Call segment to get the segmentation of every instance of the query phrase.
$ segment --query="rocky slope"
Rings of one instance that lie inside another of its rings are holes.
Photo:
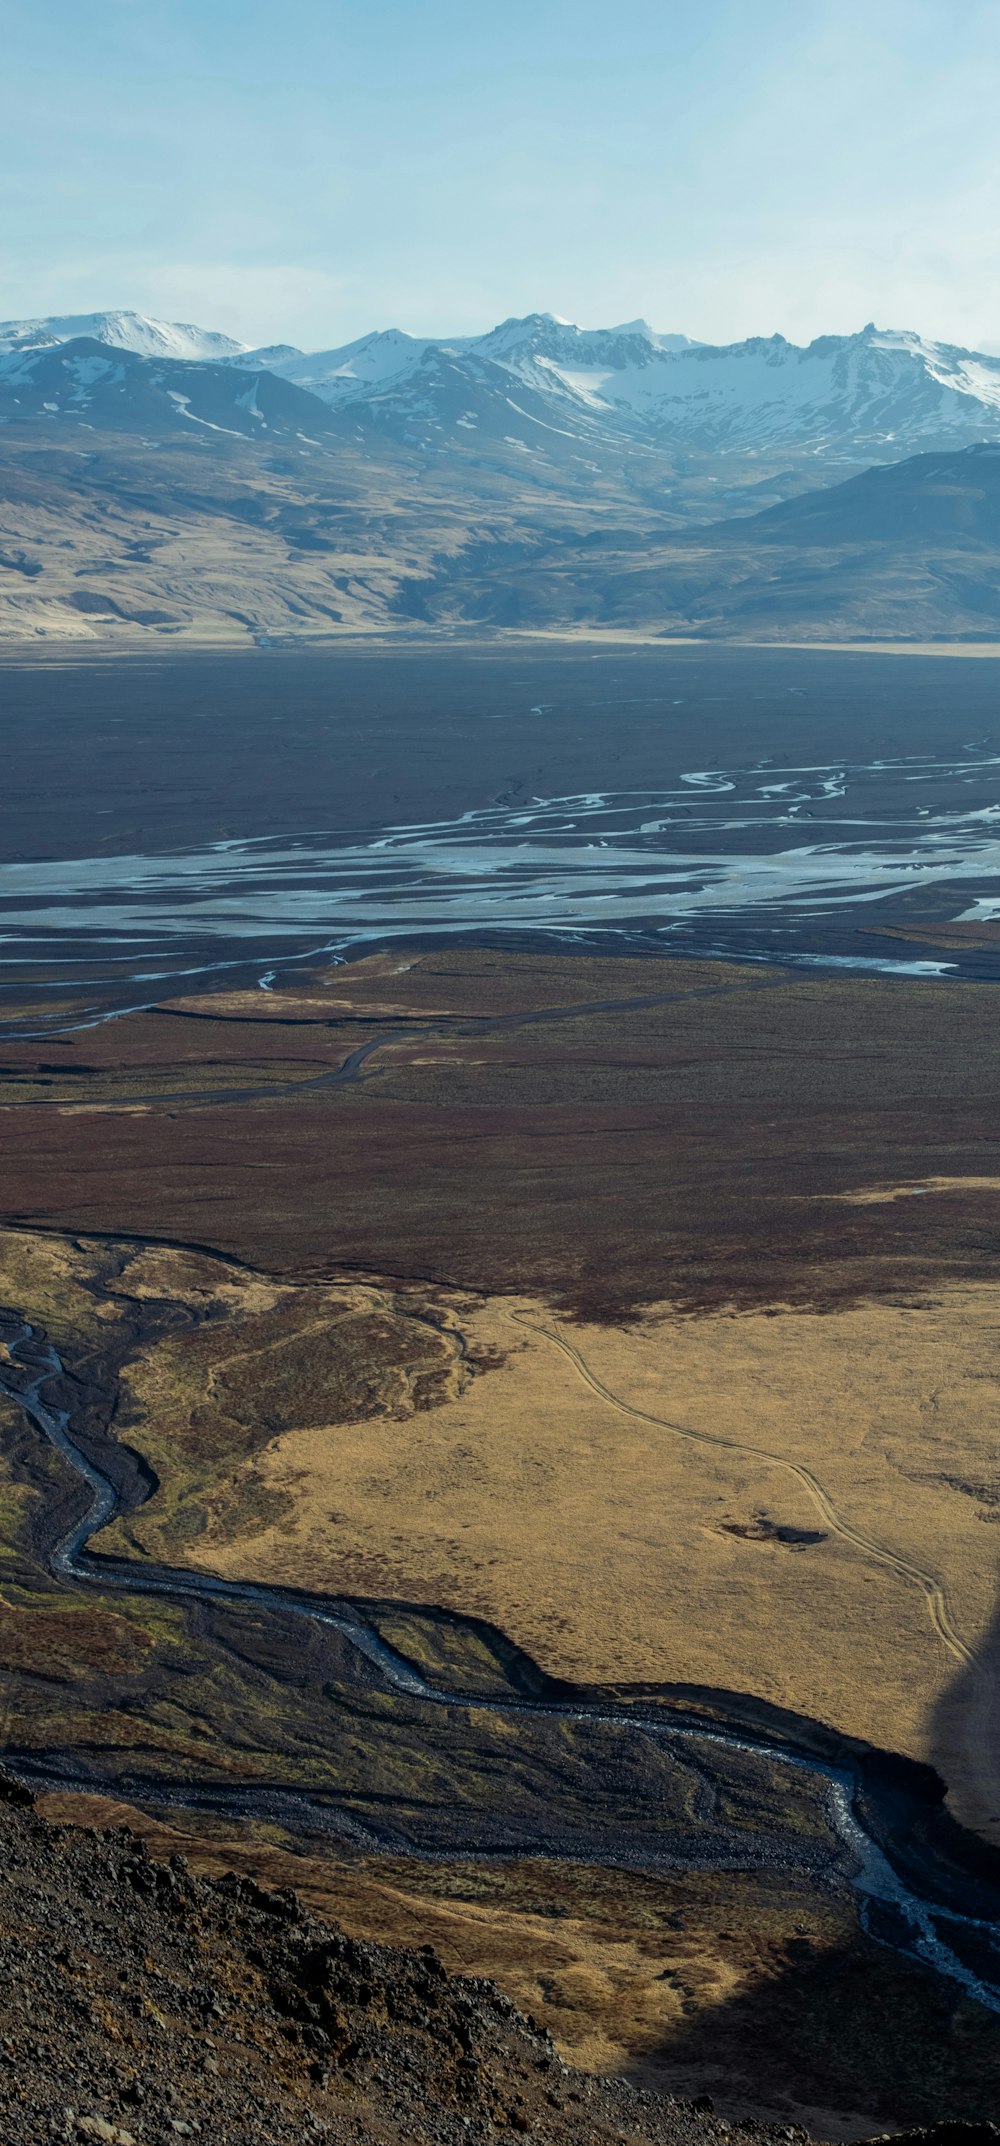
[[[609,516],[651,533],[678,520],[662,497],[671,472],[663,457],[623,467],[620,449],[595,444],[583,467],[560,436],[538,431],[526,389],[519,418],[498,404],[488,453],[460,428],[454,453],[435,461],[417,444],[400,443],[275,375],[111,351],[93,338],[0,358],[0,637],[98,640],[179,635],[202,641],[397,629],[425,618],[425,593],[472,549],[485,548],[493,565],[515,561],[582,527],[600,526]],[[437,384],[445,407],[453,389],[444,363]],[[547,444],[529,459],[527,433]]]
[[[1000,636],[1000,444],[983,443],[969,448],[915,456],[745,517],[698,529],[647,535],[624,523],[535,549],[532,560],[488,565],[483,553],[467,555],[425,595],[428,615],[512,626],[571,629],[581,622],[613,629],[753,640],[988,639]]]
[[[428,2141],[438,2146],[532,2134],[540,2142],[593,2141],[595,2145],[718,2146],[805,2138],[801,2131],[722,2122],[706,2100],[685,2103],[572,2071],[560,2061],[549,2038],[488,1980],[448,1976],[430,1946],[407,1950],[359,1942],[310,1919],[293,1893],[268,1891],[247,1878],[197,1879],[178,1855],[159,1865],[124,1827],[96,1833],[53,1827],[36,1815],[27,1792],[4,1780],[0,1790],[0,2120],[3,2136],[24,2146],[54,2140],[103,2142],[103,2146],[176,2146],[182,2139],[211,2140],[214,2146],[283,2146],[316,2140]],[[985,2146],[1000,2139],[993,2125],[947,2125],[917,2136],[941,2146]]]

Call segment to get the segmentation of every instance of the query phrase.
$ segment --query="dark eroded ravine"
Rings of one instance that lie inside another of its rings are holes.
[[[812,1776],[822,1788],[828,1819],[839,1846],[840,1880],[857,1888],[863,1928],[961,1987],[988,2008],[1000,2013],[1000,1924],[941,1900],[939,1878],[924,1891],[893,1862],[891,1841],[883,1844],[866,1821],[861,1769],[738,1727],[652,1711],[595,1695],[511,1694],[450,1688],[428,1676],[380,1636],[356,1599],[316,1595],[155,1564],[134,1564],[97,1555],[89,1548],[91,1538],[124,1508],[115,1484],[114,1441],[102,1430],[105,1456],[88,1457],[74,1435],[71,1414],[45,1395],[65,1374],[59,1354],[43,1334],[15,1311],[0,1311],[0,1338],[6,1342],[6,1361],[0,1364],[0,1388],[22,1411],[35,1432],[65,1458],[87,1492],[86,1508],[49,1550],[50,1569],[63,1584],[170,1599],[179,1605],[229,1605],[300,1618],[335,1629],[383,1690],[444,1709],[485,1709],[508,1718],[557,1720],[657,1739],[681,1756],[716,1746]],[[181,1806],[239,1817],[264,1817],[288,1827],[339,1834],[362,1847],[412,1854],[425,1851],[391,1832],[391,1809],[377,1831],[338,1805],[336,1781],[323,1796],[282,1783],[268,1786],[115,1775],[106,1792],[155,1805]],[[101,1789],[92,1764],[74,1763],[74,1752],[6,1751],[3,1764],[33,1786]],[[495,1815],[471,1809],[459,1851],[464,1859],[503,1851],[503,1826],[490,1828],[490,1816],[503,1819],[499,1803]],[[640,1854],[624,1838],[587,1846],[588,1860],[656,1864],[656,1855]],[[519,1846],[518,1852],[565,1858],[569,1852],[554,1812],[551,1831]]]

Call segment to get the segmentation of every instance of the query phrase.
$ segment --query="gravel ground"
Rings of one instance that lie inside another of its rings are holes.
[[[269,1892],[245,1878],[196,1879],[179,1856],[158,1864],[126,1828],[97,1833],[50,1825],[35,1813],[28,1791],[0,1780],[0,2140],[21,2146],[52,2140],[103,2142],[103,2146],[285,2146],[341,2141],[374,2146],[480,2146],[505,2134],[613,2146],[734,2146],[806,2139],[801,2130],[725,2123],[706,2102],[685,2103],[572,2071],[560,2061],[547,2034],[486,1979],[449,1977],[431,1947],[412,1950],[362,1943],[309,1918],[292,1892]],[[1000,2130],[955,2124],[921,2136],[942,2146],[999,2146]]]

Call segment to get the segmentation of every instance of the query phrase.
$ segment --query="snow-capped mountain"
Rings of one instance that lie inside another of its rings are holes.
[[[683,335],[659,335],[641,320],[608,330],[585,330],[545,312],[507,320],[480,337],[418,338],[399,330],[377,331],[339,348],[312,354],[297,352],[275,355],[274,369],[335,405],[367,399],[386,390],[397,390],[416,372],[428,352],[443,352],[449,359],[494,362],[504,370],[552,393],[552,383],[544,373],[604,370],[604,374],[644,363],[649,353],[694,348]],[[253,360],[264,360],[264,352],[253,352]]]
[[[103,431],[168,434],[172,431],[231,438],[292,437],[310,444],[339,427],[334,413],[307,392],[265,370],[253,373],[217,363],[163,358],[152,359],[123,348],[111,348],[93,338],[78,338],[68,343],[16,349],[0,355],[0,425],[30,421],[47,425],[63,420]]]
[[[682,351],[644,353],[641,361],[572,384],[595,405],[603,405],[662,436],[668,431],[683,443],[709,449],[756,448],[809,444],[814,450],[907,453],[933,439],[973,439],[1000,431],[1000,360],[929,341],[912,332],[881,331],[871,324],[853,337],[825,336],[802,348],[778,336],[726,346],[694,346]]]
[[[338,348],[308,354],[280,343],[249,351],[228,336],[128,311],[0,325],[0,358],[79,344],[81,338],[148,364],[168,360],[266,374],[307,393],[364,431],[437,456],[450,446],[466,455],[491,441],[552,461],[624,452],[637,470],[644,452],[700,458],[760,456],[774,470],[786,456],[798,466],[893,461],[926,449],[944,449],[1000,437],[1000,358],[869,325],[853,336],[823,336],[802,348],[777,335],[716,347],[657,332],[641,319],[605,329],[584,329],[544,311],[506,320],[481,336],[421,338],[394,329],[374,332]]]
[[[412,439],[428,414],[428,366],[445,362],[454,381],[464,375],[468,393],[455,395],[455,422],[473,430],[483,393],[493,402],[529,387],[552,423],[584,438],[595,430],[704,453],[807,449],[815,455],[890,460],[928,446],[958,444],[1000,434],[1000,359],[924,339],[918,333],[866,327],[854,336],[824,336],[802,348],[777,335],[719,347],[694,343],[683,336],[658,334],[641,320],[606,330],[585,330],[541,312],[505,322],[479,338],[430,339],[382,330],[330,351],[236,354],[231,363],[262,362],[335,407],[367,406],[382,428]]]
[[[84,337],[143,357],[166,358],[190,361],[217,360],[241,355],[246,347],[229,336],[185,323],[169,323],[131,311],[112,311],[73,316],[51,317],[0,323],[0,353],[46,348]]]
[[[359,391],[354,383],[345,391],[340,380],[311,379],[310,392],[356,431],[372,433],[425,453],[445,456],[458,451],[476,456],[519,455],[526,478],[532,469],[531,459],[543,457],[547,469],[575,460],[579,465],[599,449],[621,448],[620,430],[601,423],[581,404],[567,414],[556,409],[547,382],[520,376],[471,350],[428,343],[400,369],[390,354],[368,348],[358,353],[358,364],[371,366],[374,377]]]
[[[536,364],[564,370],[602,370],[609,374],[644,366],[656,353],[673,353],[698,347],[682,334],[660,334],[642,319],[607,329],[582,329],[545,312],[521,318],[511,317],[474,342],[476,353],[523,373]]]
[[[401,384],[415,371],[428,349],[442,350],[455,357],[469,349],[468,339],[434,341],[412,337],[400,330],[376,331],[341,347],[309,354],[294,349],[270,358],[271,369],[309,389],[334,406],[365,399],[389,385]],[[268,363],[268,354],[255,352],[231,360],[237,366],[259,357]]]

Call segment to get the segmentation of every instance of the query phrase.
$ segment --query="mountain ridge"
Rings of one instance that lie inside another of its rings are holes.
[[[275,344],[251,350],[216,332],[130,313],[112,313],[0,323],[0,354],[57,347],[83,335],[144,358],[172,358],[273,372],[338,410],[377,411],[380,428],[435,445],[433,426],[477,428],[480,397],[530,386],[554,421],[587,439],[596,424],[626,447],[639,442],[706,452],[758,453],[787,446],[826,459],[894,460],[921,447],[969,444],[975,437],[1000,437],[1000,357],[869,323],[852,335],[825,334],[799,346],[776,334],[718,346],[655,331],[644,320],[588,330],[544,312],[509,318],[477,337],[413,336],[399,329],[377,330],[339,346],[311,353]],[[465,409],[449,418],[427,408],[427,369],[444,362],[467,390]]]
[[[249,436],[264,429],[291,433],[302,423],[326,433],[338,430],[336,414],[305,390],[265,368],[233,370],[216,363],[169,355],[153,357],[88,336],[0,353],[0,424],[68,417],[91,427],[101,422],[117,431],[176,422]]]
[[[1000,639],[1000,442],[985,442],[964,448],[916,455],[742,516],[639,539],[628,525],[600,529],[517,562],[488,568],[482,559],[440,581],[427,600],[429,617],[570,632],[580,622],[614,631],[725,639],[967,642]]]
[[[337,407],[421,396],[421,371],[432,353],[443,354],[472,379],[471,367],[493,366],[510,381],[535,388],[564,422],[599,421],[621,435],[709,450],[807,445],[823,457],[847,452],[891,460],[915,446],[967,442],[981,432],[1000,436],[1000,359],[931,341],[911,331],[880,330],[871,323],[853,336],[823,336],[801,347],[778,335],[717,346],[654,333],[642,322],[611,330],[584,330],[539,314],[506,321],[477,339],[412,338],[390,329],[322,353],[281,356],[274,368]]]
[[[136,312],[119,310],[67,316],[44,316],[16,321],[0,322],[0,355],[12,350],[49,348],[84,336],[112,347],[130,350],[136,355],[199,359],[215,359],[237,355],[247,347],[219,331],[207,331],[190,323],[167,322]]]

